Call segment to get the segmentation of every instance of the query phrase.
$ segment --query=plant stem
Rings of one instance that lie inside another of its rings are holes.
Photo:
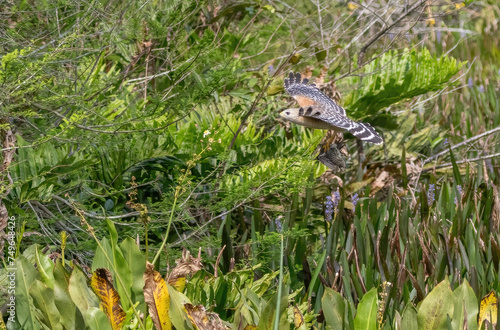
[[[166,244],[171,225],[177,202],[180,192],[181,189],[180,186],[177,186],[174,198],[174,202],[172,207],[170,216],[167,228],[164,239],[152,262],[153,266],[155,264],[159,257]]]
[[[93,229],[87,221],[81,211],[74,205],[74,209],[75,209],[84,223],[86,224],[91,235],[94,239],[103,253],[107,261],[112,268],[115,273],[115,275],[118,280],[123,288],[126,288],[114,264],[108,256],[100,242],[97,238]],[[130,295],[125,289],[124,291],[125,295],[131,306],[141,328],[141,329],[146,330],[146,328],[143,323],[141,319],[140,315],[135,307]]]
[[[281,234],[280,260],[280,269],[279,278],[276,308],[274,327],[274,330],[279,330],[280,310],[282,292],[283,272],[283,262],[284,254],[283,256],[284,247],[284,243],[283,234]]]
[[[148,260],[148,252],[149,247],[148,242],[148,224],[146,221],[144,225],[145,245],[145,259]]]

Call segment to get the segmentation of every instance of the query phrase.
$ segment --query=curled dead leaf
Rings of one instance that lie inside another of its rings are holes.
[[[372,183],[371,185],[372,191],[372,193],[374,193],[378,191],[384,187],[389,179],[389,173],[386,171],[382,171]]]
[[[202,330],[223,330],[230,329],[229,327],[225,326],[219,316],[215,313],[206,312],[205,307],[202,305],[194,306],[188,303],[183,305],[192,323],[197,329]]]
[[[199,257],[195,258],[190,255],[190,252],[184,249],[182,253],[181,259],[176,260],[176,265],[170,274],[168,278],[168,283],[176,288],[180,292],[183,292],[186,280],[186,276],[195,274],[195,273],[203,268],[201,261],[201,250],[199,250],[198,256]]]

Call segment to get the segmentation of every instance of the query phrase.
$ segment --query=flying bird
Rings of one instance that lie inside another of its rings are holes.
[[[281,112],[280,116],[289,121],[306,127],[318,129],[333,130],[336,132],[349,132],[359,139],[370,143],[379,144],[383,144],[383,139],[375,129],[369,123],[364,123],[356,122],[347,117],[345,109],[338,105],[330,98],[322,92],[313,84],[308,84],[308,78],[302,79],[301,74],[290,72],[288,78],[284,78],[284,86],[286,90],[298,103],[300,108],[287,109]]]

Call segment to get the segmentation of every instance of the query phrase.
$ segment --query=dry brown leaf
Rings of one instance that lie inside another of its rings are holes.
[[[320,177],[320,181],[325,184],[331,186],[331,185],[343,187],[344,184],[341,178],[334,173],[333,172],[332,170],[326,170]]]
[[[105,312],[111,323],[113,329],[121,329],[123,323],[125,319],[126,315],[120,304],[120,297],[113,285],[111,272],[104,268],[98,268],[93,274],[91,281],[91,287],[99,298],[100,302],[100,308]]]
[[[372,185],[371,183],[372,193],[375,193],[384,187],[389,178],[389,173],[386,171],[382,171],[372,183]]]
[[[312,68],[311,66],[307,66],[303,72],[302,75],[303,77],[308,79],[310,80],[312,76]]]
[[[145,302],[146,302],[149,308],[149,314],[152,319],[156,329],[167,330],[173,329],[169,315],[170,299],[168,291],[167,284],[160,274],[160,273],[154,270],[154,265],[148,262],[146,263],[146,271],[143,276],[145,282],[144,291]]]
[[[192,275],[203,268],[201,261],[201,250],[200,250],[197,258],[191,257],[190,252],[184,249],[182,253],[181,259],[176,260],[176,265],[170,274],[168,278],[168,283],[173,286],[178,290],[176,291],[183,292],[185,284],[187,275]]]
[[[493,197],[494,195],[493,202],[492,213],[491,217],[491,221],[493,225],[493,231],[497,232],[499,230],[500,226],[500,201],[498,189],[494,184],[492,185],[493,189]]]
[[[192,324],[196,326],[197,329],[202,330],[225,330],[230,328],[225,326],[219,316],[215,313],[207,313],[203,305],[194,306],[188,303],[183,305],[184,307],[190,320],[191,320]]]

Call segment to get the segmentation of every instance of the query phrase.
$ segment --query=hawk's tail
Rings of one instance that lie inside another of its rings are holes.
[[[302,78],[301,74],[297,72],[297,73],[290,72],[287,78],[284,79],[284,85],[286,89],[295,84],[299,84],[308,85],[309,80],[306,78],[302,79]],[[314,84],[310,84],[313,86],[314,86]]]
[[[382,138],[379,134],[370,124],[366,123],[355,123],[358,124],[354,127],[348,130],[349,132],[355,136],[363,141],[376,144],[378,145],[383,143],[383,139]]]

